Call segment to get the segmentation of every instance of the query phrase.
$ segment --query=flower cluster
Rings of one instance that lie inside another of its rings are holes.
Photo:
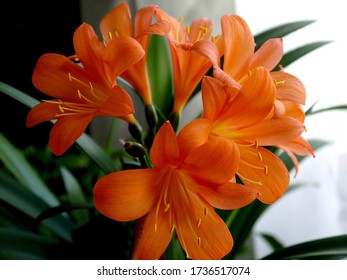
[[[141,168],[114,172],[99,179],[94,188],[94,200],[96,208],[104,215],[118,221],[138,220],[133,259],[159,259],[175,233],[189,259],[221,259],[233,248],[233,240],[228,228],[214,209],[232,210],[246,206],[256,199],[264,203],[273,203],[284,194],[289,184],[290,177],[286,167],[269,146],[288,152],[298,169],[297,155],[313,155],[312,147],[301,135],[305,129],[304,123],[305,115],[301,107],[305,102],[306,91],[300,80],[283,70],[279,64],[283,54],[282,39],[270,39],[255,51],[254,38],[246,22],[238,15],[224,15],[221,19],[221,35],[212,36],[212,21],[205,18],[197,20],[185,27],[181,19],[175,19],[157,6],[151,5],[140,9],[132,22],[128,5],[124,2],[117,6],[101,20],[100,29],[102,36],[100,41],[91,25],[84,23],[75,31],[73,41],[76,54],[68,57],[57,54],[45,54],[39,60],[33,74],[33,82],[36,88],[54,98],[42,102],[31,110],[27,119],[27,125],[31,126],[44,121],[56,119],[48,142],[55,155],[61,155],[78,139],[95,116],[109,116],[123,119],[141,135],[133,133],[136,142],[126,142],[127,147],[134,145],[144,152],[147,164]],[[173,68],[174,100],[171,113],[163,120],[158,120],[156,104],[154,104],[146,62],[150,35],[155,34],[167,38]],[[132,85],[143,101],[149,129],[154,132],[153,138],[146,142],[134,114],[135,109],[131,97],[116,81],[119,76]],[[202,114],[178,131],[180,114],[197,86],[201,86]]]

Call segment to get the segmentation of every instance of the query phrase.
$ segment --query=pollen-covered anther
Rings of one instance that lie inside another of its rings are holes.
[[[207,216],[208,215],[208,211],[207,207],[204,207],[204,215]]]
[[[285,83],[285,81],[284,80],[278,81],[275,79],[273,79],[273,80],[275,84],[275,86],[282,85],[286,84]]]
[[[259,152],[257,152],[258,159],[262,162],[263,160],[262,154]]]
[[[196,226],[199,227],[200,227],[202,220],[203,219],[199,218],[198,217]]]
[[[269,169],[267,165],[265,165],[264,168],[264,174],[267,175],[269,171]]]
[[[164,207],[164,213],[168,212],[170,208],[170,204],[166,204]]]
[[[186,30],[185,28],[186,34],[188,34],[190,33],[190,26],[186,26]]]
[[[201,237],[197,237],[197,241],[199,248],[201,245]]]

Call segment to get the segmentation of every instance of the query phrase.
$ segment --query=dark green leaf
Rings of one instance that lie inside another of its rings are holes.
[[[36,219],[41,213],[50,208],[50,205],[39,197],[25,188],[19,183],[4,173],[0,173],[0,198],[6,202],[19,210],[33,219]],[[66,218],[62,216],[57,216],[46,220],[42,223],[49,228],[58,235],[62,238],[68,241],[71,241],[71,231],[75,226]],[[15,214],[13,211],[10,213]]]
[[[276,238],[274,236],[267,234],[261,234],[261,235],[265,240],[270,245],[274,251],[276,251],[284,248],[283,244]]]
[[[29,232],[18,230],[10,229],[6,229],[0,228],[0,259],[22,259],[29,260],[36,259],[34,260],[43,259],[56,259],[59,254],[63,252],[63,247],[55,239],[47,237],[34,234]]]
[[[116,171],[116,167],[114,163],[111,159],[100,147],[97,143],[86,134],[85,133],[76,141],[80,146],[106,173],[110,173]],[[0,82],[0,91],[1,91],[11,97],[31,108],[32,107],[39,103],[39,101],[20,91],[4,83]]]
[[[303,46],[297,48],[293,50],[286,53],[282,58],[279,64],[283,67],[287,67],[288,65],[302,57],[307,54],[331,42],[329,41],[322,41],[320,42],[316,42],[307,44]]]
[[[319,259],[324,256],[325,257],[330,256],[330,260],[334,258],[339,259],[347,256],[347,235],[338,236],[320,239],[315,240],[295,245],[278,250],[273,253],[266,256],[262,259],[277,259]]]
[[[295,31],[315,22],[314,20],[303,20],[305,21],[300,21],[289,23],[283,24],[270,29],[263,32],[254,36],[257,48],[258,48],[266,41],[271,38],[281,38]]]
[[[324,112],[326,112],[334,110],[346,110],[347,108],[347,104],[345,105],[341,105],[333,106],[329,107],[316,110],[315,111],[311,110],[305,114],[309,115],[312,115]]]
[[[31,190],[35,194],[40,197],[50,205],[54,206],[59,204],[59,201],[56,197],[50,190],[43,180],[39,177],[37,173],[30,164],[25,158],[21,152],[8,141],[5,136],[0,133],[0,159],[17,180],[24,186]]]

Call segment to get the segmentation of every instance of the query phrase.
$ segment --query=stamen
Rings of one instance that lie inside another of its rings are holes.
[[[264,174],[267,175],[269,170],[268,166],[266,164],[264,167]]]
[[[58,105],[59,109],[63,114],[64,112],[64,110],[62,106],[60,105]]]
[[[170,232],[172,235],[175,228],[174,225],[172,225],[170,231]]]
[[[240,161],[246,165],[255,169],[261,170],[265,168],[263,167],[254,165],[246,161],[241,159]]]
[[[190,32],[190,26],[186,26],[186,33],[189,34]]]
[[[214,43],[216,43],[216,39],[212,34],[211,36],[211,41]]]
[[[197,223],[197,225],[195,226],[200,227],[202,220],[201,218],[198,218]]]
[[[255,184],[259,185],[263,185],[261,181],[256,181],[249,179],[242,175],[238,172],[237,171],[237,175],[244,181]]]
[[[170,204],[166,204],[164,209],[164,213],[166,213],[170,208]]]
[[[110,40],[112,40],[113,37],[112,32],[109,31],[108,34]]]
[[[263,158],[260,152],[257,152],[258,157],[261,162],[263,161]]]
[[[177,20],[180,22],[182,22],[184,18],[183,16],[179,16],[181,17]]]
[[[275,79],[273,79],[275,84],[275,86],[282,85],[286,84],[285,83],[285,80],[278,81]]]
[[[204,215],[207,216],[208,214],[208,210],[206,206],[204,206]]]
[[[198,245],[200,248],[201,244],[201,237],[197,237]]]

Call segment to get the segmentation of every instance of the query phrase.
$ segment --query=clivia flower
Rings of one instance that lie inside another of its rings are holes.
[[[140,44],[132,38],[118,38],[109,43],[106,47],[99,40],[93,29],[90,25],[84,23],[75,31],[73,39],[76,55],[70,58],[57,54],[46,54],[40,57],[33,74],[32,80],[35,87],[55,99],[44,101],[32,108],[27,117],[27,126],[30,127],[44,121],[57,119],[51,131],[49,143],[51,150],[57,155],[63,154],[83,133],[94,116],[111,116],[124,119],[131,123],[135,122],[133,115],[134,107],[130,96],[116,84],[116,78],[144,56],[144,52]],[[71,60],[72,58],[78,59],[81,65]]]
[[[158,20],[163,20],[168,21],[171,27],[170,31],[167,35],[169,43],[173,68],[174,88],[174,97],[173,114],[179,115],[195,89],[203,77],[212,65],[219,65],[219,60],[222,49],[222,41],[217,37],[211,37],[213,24],[210,19],[204,18],[193,21],[189,26],[185,27],[182,23],[183,18],[176,19],[166,13],[162,9],[157,9],[154,16]]]
[[[107,14],[103,17],[100,23],[100,28],[104,42],[107,46],[114,38],[121,37],[131,37],[135,39],[140,43],[144,50],[145,54],[142,59],[130,67],[120,75],[134,87],[142,98],[145,104],[148,105],[152,104],[152,97],[146,62],[149,37],[151,34],[164,35],[168,33],[170,28],[167,22],[165,21],[152,22],[154,13],[157,11],[158,7],[155,5],[148,5],[137,11],[134,20],[134,25],[132,21],[129,7],[127,2],[122,2],[114,8]]]
[[[270,119],[266,118],[272,110],[276,95],[276,88],[268,71],[263,68],[257,68],[245,82],[235,95],[226,91],[223,83],[213,77],[205,77],[202,83],[203,113],[202,118],[194,120],[183,128],[179,135],[186,141],[187,150],[192,150],[207,141],[214,135],[224,137],[236,145],[238,152],[232,157],[240,163],[236,173],[244,184],[253,188],[259,192],[259,200],[265,203],[272,203],[282,196],[289,184],[289,174],[285,166],[279,158],[263,146],[269,146],[283,143],[291,139],[296,139],[304,130],[302,123],[292,118]],[[201,137],[194,137],[198,132]]]
[[[178,135],[177,139],[172,127],[169,122],[165,122],[160,129],[157,134],[150,152],[150,159],[154,166],[153,168],[119,171],[102,177],[96,184],[94,190],[94,200],[96,208],[105,216],[120,221],[129,221],[144,218],[142,229],[138,234],[133,259],[159,259],[167,247],[175,231],[182,246],[186,253],[188,258],[197,259],[220,259],[230,251],[233,245],[233,239],[223,220],[216,213],[213,208],[228,209],[234,209],[242,207],[250,203],[258,196],[258,192],[252,188],[231,182],[238,165],[237,148],[235,144],[222,137],[217,136],[211,137],[210,141],[191,151],[185,147],[186,143]]]

